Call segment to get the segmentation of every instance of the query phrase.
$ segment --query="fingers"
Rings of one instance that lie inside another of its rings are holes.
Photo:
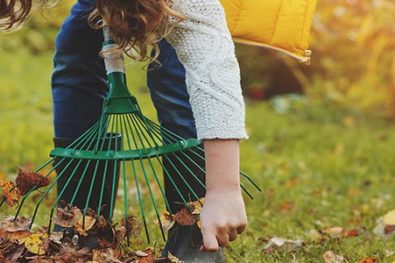
[[[218,243],[215,231],[208,229],[206,229],[202,228],[204,250],[211,251],[217,251],[219,248],[219,243]]]
[[[238,233],[236,229],[232,228],[234,229],[230,229],[228,234],[229,236],[229,241],[234,241],[237,237]]]
[[[246,227],[245,223],[241,224],[238,224],[234,226],[230,227],[219,227],[210,229],[210,230],[202,228],[203,241],[203,245],[200,250],[213,251],[217,251],[221,247],[227,247],[231,241],[233,241],[237,239],[238,234],[240,234],[244,231]]]
[[[237,228],[237,233],[240,234],[246,229],[247,224],[245,223],[240,224]]]

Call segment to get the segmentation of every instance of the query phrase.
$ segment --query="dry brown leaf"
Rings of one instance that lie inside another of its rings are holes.
[[[378,262],[376,258],[363,258],[365,259],[361,259],[358,263],[374,263]]]
[[[274,251],[274,250],[278,250],[280,249],[290,252],[288,251],[293,251],[300,248],[304,245],[304,241],[302,240],[296,240],[286,239],[279,237],[272,237],[265,246],[264,249],[265,253],[270,253]]]
[[[31,222],[31,220],[24,217],[18,217],[15,221],[15,217],[13,216],[7,216],[9,217],[5,217],[0,221],[1,223],[1,228],[6,231],[9,232],[15,232],[20,231],[27,230]]]
[[[75,206],[70,208],[70,206],[66,205],[63,207],[58,207],[56,211],[55,223],[60,226],[65,227],[73,227],[79,221],[83,219],[81,219],[83,216],[81,210],[80,210],[76,207]]]
[[[117,250],[109,248],[105,249],[100,249],[102,250],[93,249],[92,254],[92,261],[96,263],[110,263],[108,262],[115,263],[121,263],[123,262],[118,259],[120,255],[120,254]]]
[[[154,250],[152,248],[148,248],[143,251],[136,252],[136,254],[139,258],[137,262],[140,263],[155,263],[156,261],[155,255],[154,254]],[[138,253],[142,255],[145,255],[143,256],[139,256]],[[142,252],[144,253],[141,253]]]
[[[24,246],[19,244],[11,243],[9,245],[4,248],[0,250],[0,259],[3,261],[0,261],[1,262],[18,262],[18,259],[22,257],[26,250]]]
[[[0,188],[2,188],[2,197],[6,199],[6,203],[10,206],[12,207],[13,206],[18,202],[21,196],[21,192],[20,191],[15,185],[12,181],[4,182],[5,181],[0,181]]]
[[[349,237],[355,237],[359,236],[359,231],[356,229],[352,229],[344,232],[344,236]]]
[[[344,232],[344,228],[340,227],[331,227],[326,229],[323,231],[331,237],[334,238],[338,238],[342,237]]]
[[[345,261],[344,257],[341,256],[334,253],[333,251],[329,250],[330,251],[326,251],[323,255],[323,258],[325,263],[341,263],[345,262]]]
[[[194,214],[193,216],[188,208],[184,207],[174,215],[174,220],[181,225],[194,225],[197,221],[197,219]]]
[[[38,173],[21,168],[18,169],[18,174],[15,181],[17,186],[20,191],[22,195],[24,195],[36,186],[36,189],[46,186],[49,184],[49,179],[46,177]]]
[[[78,250],[74,248],[67,245],[61,248],[59,252],[55,257],[55,262],[73,263],[80,262],[85,262],[89,261],[92,257],[92,255],[88,248],[83,248]]]
[[[20,244],[24,243],[24,242],[31,234],[31,232],[27,230],[21,230],[23,231],[9,232],[7,234],[7,240],[14,242],[18,242]]]

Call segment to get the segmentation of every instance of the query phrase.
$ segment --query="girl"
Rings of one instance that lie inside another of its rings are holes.
[[[148,74],[148,84],[153,102],[156,107],[160,124],[183,137],[196,137],[203,140],[206,160],[206,191],[195,187],[200,196],[206,199],[201,215],[201,232],[194,226],[178,226],[169,231],[169,239],[164,250],[165,255],[168,251],[187,262],[224,262],[222,247],[225,247],[245,230],[247,220],[244,203],[239,185],[239,139],[246,139],[244,103],[241,92],[239,66],[235,56],[234,47],[226,22],[223,8],[218,0],[125,0],[77,0],[57,37],[52,86],[54,109],[55,146],[65,146],[80,135],[97,120],[100,114],[103,99],[107,93],[106,76],[103,60],[99,55],[103,38],[100,28],[95,22],[101,17],[110,28],[114,38],[124,51],[137,50],[139,60],[152,58],[160,62],[161,67],[150,67]],[[0,0],[0,28],[8,29],[22,22],[30,12],[33,0]],[[175,213],[179,201],[171,186],[165,181],[166,194]],[[188,190],[180,182],[179,186],[188,197]],[[149,46],[153,46],[154,54],[148,54]],[[88,18],[91,23],[95,23],[95,28],[89,27]]]

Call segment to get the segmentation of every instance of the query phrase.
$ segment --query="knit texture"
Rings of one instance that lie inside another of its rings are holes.
[[[186,71],[186,84],[196,125],[198,139],[244,139],[248,138],[245,128],[245,106],[241,90],[239,65],[235,53],[234,43],[226,23],[225,12],[219,0],[174,0],[173,9],[185,15],[187,19],[175,25],[174,29],[167,37],[168,42],[175,48],[178,58],[184,66]],[[174,23],[171,18],[169,23]]]

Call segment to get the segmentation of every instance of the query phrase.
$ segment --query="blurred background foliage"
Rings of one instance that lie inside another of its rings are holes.
[[[312,62],[310,66],[301,65],[293,60],[263,49],[246,47],[240,47],[242,68],[246,91],[251,97],[264,98],[270,97],[279,93],[298,92],[303,92],[320,99],[330,100],[351,106],[355,106],[363,110],[372,111],[390,117],[395,118],[395,3],[391,1],[379,0],[319,0],[314,18],[311,38]],[[262,59],[249,59],[253,57]]]
[[[275,95],[286,93],[304,93],[314,97],[346,104],[394,118],[395,112],[395,3],[389,0],[319,0],[313,24],[311,43],[311,50],[313,51],[312,64],[308,66],[302,65],[292,59],[277,53],[260,48],[238,45],[238,54],[241,65],[245,95],[249,98],[258,100],[267,99]],[[10,50],[25,48],[34,53],[42,52],[53,49],[54,37],[74,1],[70,0],[57,1],[56,7],[37,12],[31,18],[24,28],[17,32],[2,36],[5,41],[0,41],[0,52]]]

